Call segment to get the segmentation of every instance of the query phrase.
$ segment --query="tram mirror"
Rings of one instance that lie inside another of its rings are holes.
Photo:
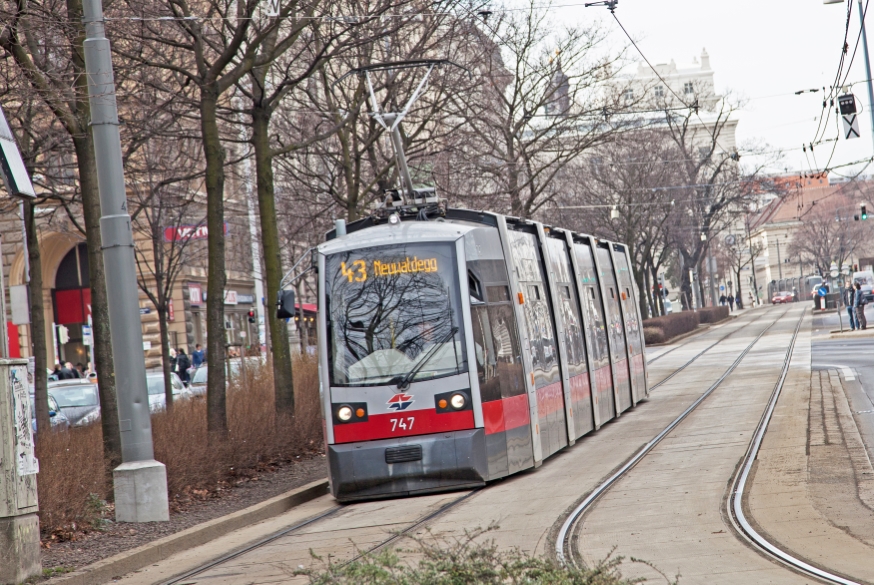
[[[278,294],[277,305],[277,318],[281,319],[292,318],[295,316],[295,292],[292,290],[280,290]]]

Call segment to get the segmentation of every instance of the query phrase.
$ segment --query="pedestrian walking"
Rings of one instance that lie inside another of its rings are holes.
[[[860,327],[859,322],[855,315],[855,308],[854,304],[855,298],[855,290],[851,284],[844,291],[844,301],[849,318],[851,331],[855,331],[856,328]]]
[[[727,301],[729,305],[731,311],[735,310],[734,309],[735,297],[731,294],[730,293],[727,297]]]
[[[719,299],[719,304],[722,306],[726,304],[726,297],[725,295],[721,295]]]
[[[183,383],[187,386],[190,381],[188,369],[191,367],[191,363],[188,357],[185,353],[183,349],[179,348],[177,351],[176,363],[177,373]]]
[[[742,298],[740,292],[738,292],[736,297],[735,300],[736,305],[739,310],[744,308],[743,307]]]
[[[855,294],[854,305],[856,312],[856,316],[858,320],[859,326],[864,331],[867,327],[867,320],[864,311],[867,301],[861,291],[861,284],[857,282],[855,284]]]
[[[196,344],[196,348],[194,352],[192,352],[191,359],[192,364],[194,368],[198,368],[204,363],[205,359],[205,353],[201,347],[201,344]]]

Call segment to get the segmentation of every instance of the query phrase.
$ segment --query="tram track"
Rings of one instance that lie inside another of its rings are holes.
[[[775,386],[766,408],[754,432],[753,437],[737,471],[732,479],[726,506],[727,514],[737,534],[751,546],[776,562],[797,571],[828,583],[837,583],[843,585],[861,585],[863,584],[806,562],[768,540],[755,529],[747,518],[743,503],[744,496],[747,491],[747,482],[758,454],[787,377],[797,336],[805,316],[804,314],[797,324],[783,362],[780,377]]]
[[[169,580],[162,581],[160,585],[190,585],[187,580],[232,561],[285,537],[292,535],[320,521],[333,517],[347,506],[338,505],[331,508],[244,547],[229,553],[175,577]],[[359,552],[349,559],[336,566],[342,567],[391,545],[411,533],[471,498],[483,488],[476,488],[462,494],[457,498],[441,506],[436,510],[430,511],[424,514],[403,529],[395,532],[378,543]]]
[[[327,510],[303,520],[273,534],[213,560],[172,578],[161,582],[161,585],[188,585],[192,579],[273,543],[285,537],[294,535],[337,516],[342,510],[347,509],[350,505],[336,505]],[[465,493],[434,510],[430,510],[418,517],[401,530],[393,532],[375,544],[358,551],[340,565],[345,565],[393,544],[415,531],[431,523],[452,510],[467,502],[475,495],[486,488],[478,488]],[[663,379],[651,386],[650,391],[654,390],[668,382],[710,351],[744,328],[746,323],[727,332],[695,354]],[[743,355],[774,324],[772,323],[748,346]],[[679,349],[692,343],[691,341],[672,349]],[[783,312],[774,322],[778,321],[787,313]],[[740,362],[742,355],[736,362]],[[700,337],[695,341],[701,341]]]
[[[669,381],[684,370],[707,352],[721,343],[729,337],[742,329],[744,327],[739,327],[730,331],[713,343],[702,350],[666,377],[650,387],[648,392],[651,392]],[[658,356],[647,362],[648,365],[670,352],[683,347],[692,343],[692,340],[674,348]]]
[[[578,532],[579,528],[587,513],[597,501],[649,454],[652,450],[711,395],[737,368],[762,337],[790,311],[787,309],[756,336],[745,348],[717,380],[688,407],[674,419],[652,439],[637,451],[596,487],[588,493],[567,516],[559,528],[556,536],[554,553],[559,561],[574,565],[578,563],[573,553],[575,542],[574,534]],[[795,329],[790,346],[794,347],[795,340],[804,317],[803,313]],[[679,370],[658,384],[663,384],[701,355],[702,352],[695,356]],[[734,330],[709,347],[706,351],[718,344],[734,332]]]

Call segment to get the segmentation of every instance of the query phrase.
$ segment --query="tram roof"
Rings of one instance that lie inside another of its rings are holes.
[[[319,252],[326,254],[332,254],[354,248],[388,245],[395,243],[408,243],[436,241],[454,241],[464,236],[468,231],[485,226],[476,224],[451,221],[428,220],[430,221],[403,221],[397,224],[384,223],[351,232],[344,236],[336,237],[318,246]]]

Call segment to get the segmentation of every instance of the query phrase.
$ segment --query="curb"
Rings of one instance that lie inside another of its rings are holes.
[[[199,546],[236,530],[278,515],[307,502],[327,494],[328,479],[315,481],[260,503],[228,515],[211,520],[84,567],[66,575],[51,579],[50,583],[69,585],[99,585],[167,558],[171,555]]]

